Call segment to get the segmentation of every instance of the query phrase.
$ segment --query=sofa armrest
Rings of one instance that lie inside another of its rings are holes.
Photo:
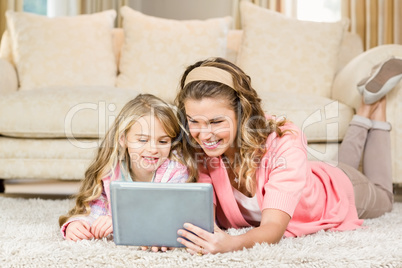
[[[343,37],[341,45],[338,59],[337,68],[337,72],[343,68],[349,62],[354,58],[359,55],[364,51],[363,46],[363,44],[359,35],[346,31]]]
[[[0,95],[6,93],[17,91],[18,87],[18,79],[16,70],[13,65],[6,60],[0,58]]]
[[[354,58],[343,68],[339,71],[335,77],[332,88],[332,98],[350,106],[356,109],[358,108],[361,102],[361,97],[357,90],[357,85],[359,81],[366,77],[371,73],[372,67],[388,59],[393,56],[402,58],[402,45],[394,44],[384,45],[375,47],[364,52]]]

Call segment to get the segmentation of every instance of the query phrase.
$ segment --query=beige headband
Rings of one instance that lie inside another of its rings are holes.
[[[184,85],[184,87],[189,83],[195,81],[204,81],[202,80],[218,82],[226,85],[234,89],[233,79],[231,74],[228,72],[222,69],[216,67],[208,66],[202,66],[200,67],[194,68],[194,69],[190,71],[186,78]]]

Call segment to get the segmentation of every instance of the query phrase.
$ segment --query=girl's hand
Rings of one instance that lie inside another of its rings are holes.
[[[96,239],[100,239],[101,238],[106,237],[113,232],[112,219],[112,217],[110,216],[100,216],[99,218],[95,220],[90,229],[90,231]]]
[[[235,244],[236,238],[222,231],[215,223],[214,228],[214,233],[211,233],[194,225],[185,222],[184,227],[185,229],[179,229],[177,234],[187,239],[178,238],[178,242],[182,244],[187,247],[187,251],[191,254],[204,255],[204,254],[213,253],[211,254],[228,252],[236,250]]]
[[[151,246],[151,251],[155,252],[159,252],[160,251],[165,252],[169,250],[171,250],[174,248],[170,247],[157,247],[153,246],[152,248]],[[146,246],[141,246],[141,249],[144,251],[146,251],[150,248]]]
[[[85,239],[89,239],[93,238],[93,234],[90,231],[90,224],[84,221],[74,221],[70,223],[69,223],[66,229],[66,239],[69,240],[76,241]]]

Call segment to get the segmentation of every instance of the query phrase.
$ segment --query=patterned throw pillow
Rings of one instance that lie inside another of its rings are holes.
[[[240,8],[243,31],[243,39],[237,60],[237,64],[251,77],[253,87],[258,91],[282,92],[312,94],[329,98],[332,83],[336,71],[337,61],[342,39],[348,23],[346,20],[332,23],[303,21],[286,17],[281,14],[255,5],[248,2],[242,1]]]
[[[124,5],[121,10],[125,40],[122,48],[119,69],[120,73],[117,80],[117,87],[136,89],[144,93],[152,93],[169,102],[174,100],[181,77],[187,66],[210,57],[225,57],[227,41],[227,34],[232,21],[230,17],[202,20],[192,20],[182,21],[159,18],[145,15]]]
[[[18,72],[21,90],[29,90],[42,87],[55,86],[115,86],[117,68],[112,46],[112,31],[116,14],[115,9],[89,15],[82,15],[70,17],[57,17],[53,18],[22,12],[7,11],[6,15],[9,35],[11,39],[13,59]]]

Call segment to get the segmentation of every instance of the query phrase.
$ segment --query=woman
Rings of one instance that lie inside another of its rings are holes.
[[[307,160],[306,141],[300,129],[290,122],[265,115],[261,107],[261,101],[256,92],[251,86],[250,78],[237,66],[221,58],[216,58],[198,62],[187,68],[181,80],[181,88],[176,100],[182,122],[190,133],[184,143],[184,156],[190,170],[199,170],[197,182],[212,183],[214,187],[214,200],[217,225],[213,234],[187,222],[177,233],[187,239],[177,238],[191,254],[204,254],[234,251],[251,247],[256,243],[277,243],[284,237],[293,237],[314,233],[320,230],[352,230],[360,227],[364,218],[377,217],[391,210],[393,203],[390,146],[390,124],[386,122],[384,90],[378,90],[377,99],[372,105],[363,103],[352,121],[339,151],[339,166],[335,167],[323,162],[311,162]],[[244,234],[232,237],[220,229],[250,227],[255,227]],[[363,156],[364,174],[357,170]]]

